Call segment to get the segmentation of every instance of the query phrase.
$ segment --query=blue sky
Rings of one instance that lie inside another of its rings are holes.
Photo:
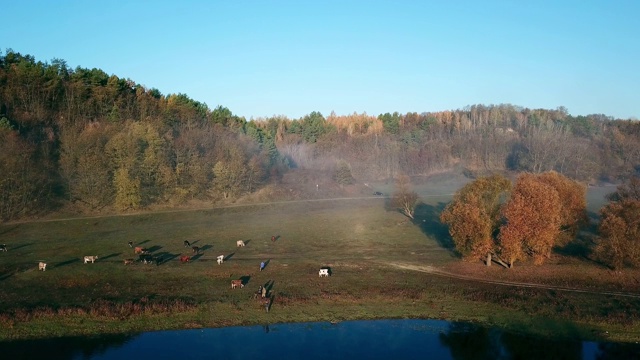
[[[508,103],[531,108],[555,108],[563,105],[574,115],[601,113],[623,119],[640,117],[640,28],[637,24],[640,0],[474,1],[361,1],[357,0],[329,1],[242,1],[132,1],[14,1],[0,0],[3,16],[0,28],[0,48],[33,55],[42,62],[61,57],[72,67],[98,68],[168,94],[183,93],[214,108],[219,104],[248,119],[282,114],[294,119],[314,111],[336,114],[439,111],[462,108],[467,105]]]

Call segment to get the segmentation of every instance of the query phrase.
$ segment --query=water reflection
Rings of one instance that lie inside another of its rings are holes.
[[[214,358],[231,359],[263,358],[304,359],[334,359],[355,358],[378,359],[415,359],[419,358],[464,360],[469,359],[576,359],[597,360],[620,359],[640,359],[640,344],[593,343],[570,340],[559,340],[515,334],[465,323],[452,323],[434,320],[378,320],[374,321],[357,321],[340,323],[266,324],[260,326],[194,330],[152,332],[129,336],[108,336],[96,338],[70,338],[0,343],[0,352],[2,359],[34,359],[43,358],[66,359],[210,359]]]

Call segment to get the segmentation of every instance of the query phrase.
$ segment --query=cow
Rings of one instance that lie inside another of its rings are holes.
[[[243,240],[238,240],[236,243],[237,247],[245,247],[245,244]]]
[[[136,254],[142,254],[148,251],[145,248],[141,247],[135,247],[134,252]]]
[[[180,261],[183,263],[187,263],[190,262],[191,258],[190,256],[185,255],[180,257]]]
[[[97,254],[96,256],[84,256],[84,264],[87,264],[89,262],[94,263],[98,258]]]
[[[183,242],[185,248],[186,247],[191,247],[191,245],[189,241],[187,240],[186,240]]]
[[[254,293],[254,299],[259,298],[257,297],[261,297],[262,292],[263,288],[263,287],[264,286],[260,285],[258,290]]]
[[[45,271],[46,269],[47,264],[44,262],[39,262],[38,270],[41,271],[39,270]]]
[[[269,298],[265,298],[261,299],[262,304],[264,305],[266,313],[267,312],[269,312],[271,303],[271,299]]]
[[[274,242],[276,241],[276,237],[274,234],[271,238],[271,241]]]
[[[234,289],[239,286],[241,288],[245,287],[242,281],[243,280],[232,280],[231,283],[231,288]]]
[[[327,277],[329,276],[329,272],[328,269],[320,269],[319,272],[319,277]]]
[[[218,265],[222,264],[224,261],[224,255],[221,255],[217,257],[217,261]]]
[[[263,298],[263,299],[267,297],[267,291],[266,287],[262,287],[261,292],[261,298]]]
[[[199,254],[200,250],[201,249],[197,246],[193,246],[192,248],[193,254]]]
[[[134,263],[134,259],[124,259],[124,265],[132,265]]]
[[[142,254],[140,255],[139,256],[139,261],[143,263],[144,264],[150,264],[154,262],[154,257],[149,254]]]
[[[5,252],[7,252],[7,248],[6,244],[0,244],[0,251]]]
[[[130,248],[133,248],[133,242],[131,241],[129,241],[128,244]]]

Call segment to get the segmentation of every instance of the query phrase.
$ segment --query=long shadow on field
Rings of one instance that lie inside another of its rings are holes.
[[[149,248],[148,249],[149,252],[153,252],[152,253],[157,251],[163,248],[162,246],[155,245]]]
[[[224,261],[227,261],[232,258],[235,254],[235,253],[235,252],[228,255],[225,256]]]
[[[0,235],[3,235],[11,232],[16,229],[18,229],[20,225],[14,225],[16,226],[9,227],[1,231],[0,230]]]
[[[33,245],[35,243],[29,243],[25,244],[22,244],[18,246],[14,247],[10,247],[8,244],[8,250],[17,250],[22,248],[25,247]]]
[[[244,240],[244,242],[245,246],[249,244],[251,241],[251,239],[247,239],[249,240]]]
[[[114,253],[107,255],[103,257],[100,257],[99,260],[105,260],[118,256],[122,255],[122,252],[118,253]]]
[[[414,215],[415,218],[413,222],[415,225],[419,226],[424,234],[435,239],[440,246],[453,252],[454,246],[446,225],[440,222],[439,218],[441,213],[447,205],[440,201],[436,206],[432,205],[421,203],[416,207]]]
[[[134,242],[133,241],[133,246],[140,246],[147,243],[151,241],[151,240],[146,239],[148,240],[144,240],[138,243]]]
[[[81,260],[78,258],[74,258],[72,259],[57,263],[54,264],[55,267],[60,267],[68,265],[75,263],[79,263]]]
[[[208,244],[206,245],[204,245],[201,249],[200,247],[200,251],[205,251],[210,249],[214,246]]]
[[[181,254],[174,254],[167,252],[161,252],[157,254],[156,253],[156,257],[157,261],[156,260],[157,265],[160,265],[175,259]]]
[[[203,256],[203,254],[201,253],[199,253],[191,257],[192,262],[193,261],[197,260]]]
[[[191,242],[190,245],[194,245],[198,243],[200,240],[195,240]]]
[[[246,286],[249,282],[251,278],[251,276],[247,276],[249,275],[245,276],[241,276],[240,279],[242,282],[242,284]]]

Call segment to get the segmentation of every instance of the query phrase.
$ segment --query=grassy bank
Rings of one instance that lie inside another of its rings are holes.
[[[514,271],[461,262],[447,247],[446,232],[434,219],[449,196],[427,196],[415,224],[396,212],[386,210],[384,198],[286,203],[231,208],[33,223],[0,225],[0,243],[8,244],[9,252],[0,254],[0,339],[7,339],[131,332],[154,330],[305,321],[333,321],[380,318],[431,318],[474,321],[524,332],[596,339],[608,332],[610,339],[632,341],[640,339],[639,313],[640,302],[637,298],[597,294],[599,289],[633,292],[632,273],[617,279],[603,279],[607,272],[586,260],[566,255],[543,267],[521,266]],[[558,280],[590,289],[590,294],[492,284],[452,277],[445,274],[461,274],[513,282],[533,281],[557,285]],[[162,260],[159,265],[123,265],[123,259],[135,257],[127,241],[145,247]],[[272,301],[269,313],[252,297],[258,286],[269,284]],[[204,250],[188,264],[179,263],[179,257],[192,251],[182,246],[185,239]],[[392,266],[398,262],[443,270],[439,273],[406,270]],[[230,280],[242,278],[246,285],[243,289],[231,289]],[[319,279],[318,268],[329,266],[333,276]],[[96,264],[82,264],[83,255],[99,255]],[[37,261],[47,261],[46,272],[37,271]],[[226,255],[225,264],[218,265],[215,260],[218,255]],[[247,242],[246,248],[236,248],[236,239]],[[264,271],[258,271],[261,261],[268,263]],[[272,235],[279,236],[275,243],[270,240]]]

